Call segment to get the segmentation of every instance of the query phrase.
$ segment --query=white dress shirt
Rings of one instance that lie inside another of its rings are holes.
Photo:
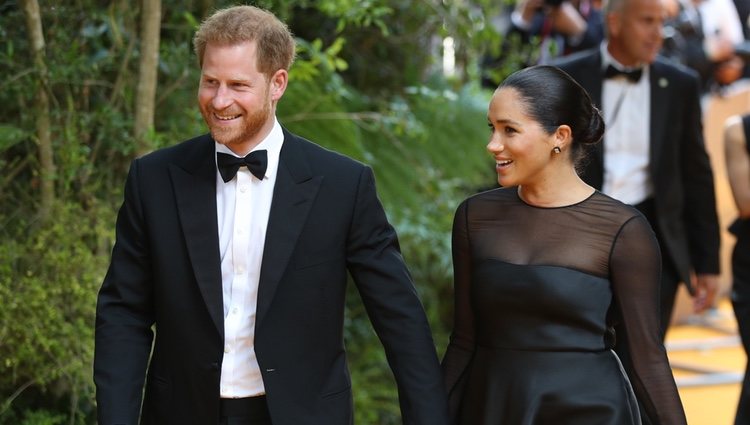
[[[221,369],[220,394],[222,398],[237,398],[263,395],[265,391],[254,348],[254,340],[258,287],[267,226],[279,161],[280,152],[283,142],[283,131],[276,119],[271,132],[254,150],[267,149],[268,164],[264,179],[259,181],[246,167],[240,167],[235,178],[225,183],[216,169],[216,194],[223,295],[224,331],[225,336],[223,361]],[[216,151],[236,155],[224,145],[216,143]]]
[[[604,175],[602,192],[627,204],[635,205],[652,196],[653,188],[649,172],[650,152],[650,95],[649,66],[645,65],[639,82],[633,83],[623,77],[604,79],[602,90],[602,110],[606,127],[603,144],[604,152]],[[605,70],[609,64],[623,70],[627,69],[608,53],[605,41],[602,45],[602,65]]]

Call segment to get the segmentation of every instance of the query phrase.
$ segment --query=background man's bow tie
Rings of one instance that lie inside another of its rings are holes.
[[[622,76],[626,77],[630,82],[635,83],[639,81],[641,77],[643,72],[642,68],[637,68],[632,70],[624,71],[617,68],[610,64],[606,69],[604,75],[606,79]]]
[[[225,183],[232,180],[241,166],[247,166],[248,170],[261,181],[265,175],[267,164],[267,150],[257,150],[250,153],[243,158],[224,153],[217,152],[217,161],[218,169]]]

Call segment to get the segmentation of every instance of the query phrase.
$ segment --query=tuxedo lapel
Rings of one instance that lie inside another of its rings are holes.
[[[592,73],[591,78],[585,80],[582,85],[589,94],[594,105],[602,111],[602,100],[603,76],[601,54],[597,52],[591,64]],[[594,145],[592,151],[593,160],[600,164],[600,167],[603,171],[604,157],[604,137],[601,142]]]
[[[170,171],[176,198],[178,213],[184,236],[190,261],[200,290],[210,315],[221,336],[224,332],[223,315],[222,284],[216,206],[216,168],[214,158],[214,145],[210,136],[205,136],[196,142],[197,147],[178,164],[171,164]]]
[[[659,172],[658,167],[662,150],[663,140],[666,138],[664,133],[667,129],[668,118],[667,114],[669,110],[668,99],[674,98],[674,94],[670,94],[670,82],[667,74],[659,62],[654,62],[650,68],[650,142],[650,159],[651,174],[654,175]]]
[[[581,63],[581,77],[576,79],[589,95],[593,104],[602,111],[602,93],[604,80],[602,66],[602,57],[598,48],[595,53],[590,55],[586,61]],[[587,168],[587,170],[597,170],[594,175],[588,176],[590,182],[597,182],[593,185],[601,189],[603,178],[604,156],[604,146],[605,140],[603,139],[600,143],[596,143],[591,149],[588,161],[592,162]],[[606,139],[606,132],[604,137]]]
[[[596,54],[592,55],[588,63],[584,65],[589,74],[589,78],[583,78],[579,79],[579,82],[589,95],[593,103],[599,108],[601,108],[602,102],[602,91],[603,81],[602,60],[601,55],[597,50]]]
[[[307,220],[308,214],[319,189],[323,176],[313,176],[308,160],[303,151],[302,142],[285,130],[284,134],[285,138],[281,151],[277,179],[275,185],[266,236],[258,290],[257,319],[257,326],[260,326],[269,309],[280,280],[285,271],[299,236]]]

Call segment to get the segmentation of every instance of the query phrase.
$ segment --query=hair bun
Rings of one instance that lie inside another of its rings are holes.
[[[592,105],[591,108],[591,114],[588,122],[588,126],[585,130],[581,132],[579,142],[583,144],[594,144],[599,142],[603,137],[605,129],[605,125],[603,117],[599,109]]]

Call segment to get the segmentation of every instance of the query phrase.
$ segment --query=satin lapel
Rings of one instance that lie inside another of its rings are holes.
[[[650,105],[651,109],[650,114],[650,158],[651,174],[655,175],[659,172],[658,167],[659,163],[668,120],[667,115],[669,106],[668,103],[668,98],[676,95],[671,92],[669,79],[660,63],[654,62],[650,68]]]
[[[592,77],[585,88],[589,94],[593,103],[599,108],[602,109],[602,97],[603,77],[600,71],[601,67],[600,60],[594,69],[596,70]],[[601,142],[594,145],[593,150],[593,156],[598,163],[601,164],[599,168],[603,170],[604,164],[604,137]]]
[[[587,92],[591,98],[592,102],[599,108],[601,108],[602,100],[602,92],[603,80],[601,58],[601,54],[597,53],[591,57],[591,59],[586,66],[590,70],[586,71],[589,75],[589,78],[583,78],[580,82],[582,86]]]
[[[184,236],[190,261],[200,290],[210,315],[220,334],[224,335],[222,287],[216,206],[216,168],[214,158],[214,145],[211,137],[199,140],[200,146],[179,165],[171,165],[170,172],[176,196],[178,213]]]
[[[300,234],[307,220],[308,214],[319,189],[323,176],[313,176],[307,159],[302,151],[302,142],[285,130],[285,140],[281,151],[279,166],[268,223],[259,283],[257,309],[257,326],[261,326],[264,318],[269,309],[279,283],[285,271]]]
[[[582,73],[584,77],[577,80],[590,96],[593,104],[602,110],[602,92],[603,82],[601,53],[597,49],[597,53],[590,56],[590,60],[585,63]],[[596,161],[600,164],[597,169],[603,169],[604,157],[603,159],[603,141],[594,145],[593,149],[592,160]]]

